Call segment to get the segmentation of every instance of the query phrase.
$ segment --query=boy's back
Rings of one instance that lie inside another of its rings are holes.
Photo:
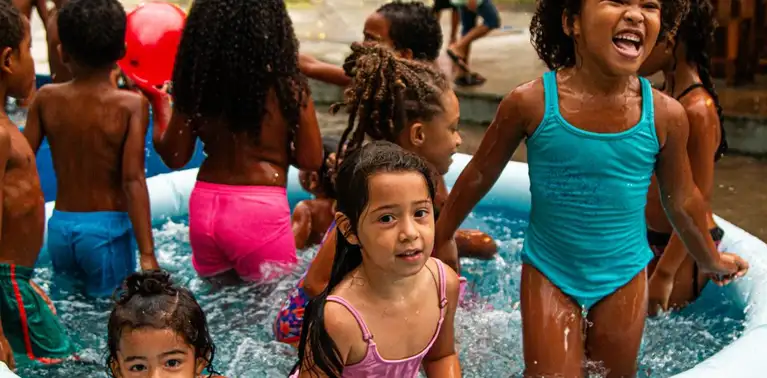
[[[123,172],[124,148],[130,127],[129,123],[133,114],[148,114],[148,105],[145,99],[139,94],[114,88],[109,82],[92,85],[74,82],[47,85],[39,91],[37,101],[39,105],[37,109],[41,127],[49,142],[58,184],[56,210],[78,212],[107,211],[128,211],[128,202],[123,187]]]

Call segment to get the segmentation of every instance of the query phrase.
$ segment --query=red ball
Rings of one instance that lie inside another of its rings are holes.
[[[185,12],[176,5],[165,3],[151,2],[140,5],[127,15],[126,42],[126,53],[124,58],[120,60],[118,64],[127,77],[135,81],[141,81],[154,86],[160,86],[171,79],[176,55],[186,18]]]

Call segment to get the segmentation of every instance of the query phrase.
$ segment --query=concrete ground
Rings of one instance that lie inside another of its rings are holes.
[[[504,27],[472,45],[471,66],[489,80],[481,87],[459,90],[462,116],[468,125],[462,125],[463,144],[460,152],[474,153],[481,140],[485,126],[492,117],[500,97],[519,84],[535,78],[546,70],[530,46],[528,29],[531,14],[523,11],[500,10],[500,16]],[[384,1],[378,0],[301,0],[288,2],[295,30],[301,42],[301,52],[313,55],[320,59],[335,63],[341,62],[348,53],[350,43],[361,39],[364,19]],[[767,168],[767,161],[753,157],[730,155],[718,162],[713,199],[713,208],[716,213],[766,241],[767,239]],[[741,145],[747,150],[767,152],[767,79],[761,78],[759,82],[748,88],[725,88],[721,84],[722,101],[730,118],[738,118],[727,126],[732,144]],[[48,72],[45,34],[41,22],[35,16],[33,20],[34,55],[38,72]],[[340,134],[345,126],[345,119],[329,116],[320,111],[320,120],[324,133]],[[340,93],[340,89],[313,83],[315,100],[320,103],[337,100]],[[526,156],[523,145],[512,158],[523,162]],[[448,57],[442,56],[439,64],[448,72],[451,67]],[[135,7],[140,0],[122,0],[128,9]],[[443,29],[448,30],[448,15],[442,15]],[[185,7],[189,0],[173,0]]]

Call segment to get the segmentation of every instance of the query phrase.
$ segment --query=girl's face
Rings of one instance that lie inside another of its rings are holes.
[[[192,346],[187,344],[182,336],[168,329],[142,328],[124,330],[119,341],[116,366],[111,367],[115,376],[121,378],[161,378],[195,378],[202,373],[205,366],[205,361],[195,359],[195,352]]]
[[[452,90],[447,90],[442,97],[442,106],[444,111],[436,115],[428,122],[414,124],[410,129],[410,141],[414,146],[414,152],[420,155],[436,168],[439,174],[443,175],[447,173],[452,163],[452,157],[457,151],[462,142],[458,129],[460,114],[458,99]]]
[[[633,75],[637,73],[642,63],[650,53],[655,45],[660,30],[661,20],[660,0],[583,0],[580,15],[574,16],[572,29],[570,31],[576,42],[576,53],[582,60],[589,59],[602,70],[609,74],[621,76]]]
[[[368,178],[369,197],[367,205],[363,211],[358,223],[356,241],[362,247],[365,260],[381,270],[405,277],[417,274],[422,268],[431,254],[434,244],[434,233],[435,223],[432,203],[425,178],[418,172],[399,172],[395,173],[377,173]]]

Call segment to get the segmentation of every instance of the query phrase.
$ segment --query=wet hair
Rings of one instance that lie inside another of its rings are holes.
[[[343,107],[349,115],[348,124],[341,137],[338,154],[339,160],[343,157],[341,146],[347,145],[345,155],[360,147],[366,135],[374,140],[384,140],[395,143],[400,133],[414,121],[429,121],[436,115],[443,112],[442,96],[445,91],[450,90],[450,85],[444,74],[432,65],[397,57],[390,49],[380,45],[352,44],[353,53],[343,66],[353,79],[351,86],[344,91],[344,101],[331,105],[331,113],[335,114]]]
[[[369,201],[369,178],[377,173],[414,172],[423,176],[431,199],[435,197],[435,185],[431,179],[430,172],[426,162],[416,154],[405,150],[395,144],[383,141],[374,141],[352,152],[341,164],[337,178],[338,197],[336,207],[337,211],[343,213],[349,220],[351,234],[356,234],[359,221]],[[308,368],[315,374],[320,371],[331,378],[341,376],[344,366],[337,347],[324,326],[324,310],[327,297],[342,280],[362,263],[362,253],[360,245],[350,245],[341,229],[337,228],[336,250],[329,282],[324,291],[310,300],[305,309],[303,326],[298,350],[299,360],[293,369],[293,373],[300,368]]]
[[[421,2],[405,2],[398,0],[384,4],[375,11],[381,15],[390,22],[389,36],[397,50],[410,49],[413,54],[413,59],[431,62],[438,58],[443,42],[443,36],[441,27],[432,10]]]
[[[337,153],[339,144],[338,138],[330,136],[323,136],[322,140],[323,146],[323,161],[319,171],[318,170],[319,181],[322,193],[329,198],[336,199],[336,193],[333,178],[332,176],[334,167],[330,165],[329,158],[331,154]]]
[[[573,26],[573,16],[581,13],[583,0],[539,0],[530,25],[531,41],[540,59],[544,61],[548,68],[552,70],[576,66],[576,53],[575,39],[565,33],[562,24],[562,14],[567,15],[569,28]],[[659,39],[667,33],[674,34],[681,17],[686,10],[688,0],[661,0],[661,32]]]
[[[61,47],[73,60],[80,64],[93,68],[111,67],[125,55],[126,14],[122,5],[116,0],[70,0],[58,11],[57,22]]]
[[[10,0],[0,1],[0,49],[9,48],[13,50],[18,50],[20,45],[24,38],[26,32],[25,31],[22,15],[15,6],[13,6]]]
[[[714,15],[714,8],[710,0],[690,0],[690,7],[679,25],[678,32],[674,37],[677,42],[675,49],[682,43],[686,46],[686,61],[697,69],[702,85],[712,98],[716,108],[719,120],[721,133],[721,140],[714,157],[715,161],[719,160],[728,149],[724,126],[723,112],[711,73],[711,58],[714,42],[714,33],[717,26]]]
[[[305,106],[309,93],[307,82],[298,70],[298,42],[295,36],[292,23],[283,0],[196,0],[190,9],[179,46],[173,73],[174,105],[178,110],[190,117],[224,120],[233,133],[245,132],[254,140],[259,141],[268,98],[273,90],[279,104],[279,110],[286,122],[291,140],[297,131],[301,109]]]
[[[117,355],[120,339],[125,331],[147,328],[172,330],[183,338],[186,343],[194,348],[195,359],[205,359],[208,372],[215,374],[212,367],[215,351],[215,347],[209,333],[204,312],[189,290],[172,284],[168,272],[152,271],[134,273],[126,278],[122,286],[115,293],[115,304],[108,321],[108,339],[107,372],[110,377],[115,377],[111,369],[118,361]]]

